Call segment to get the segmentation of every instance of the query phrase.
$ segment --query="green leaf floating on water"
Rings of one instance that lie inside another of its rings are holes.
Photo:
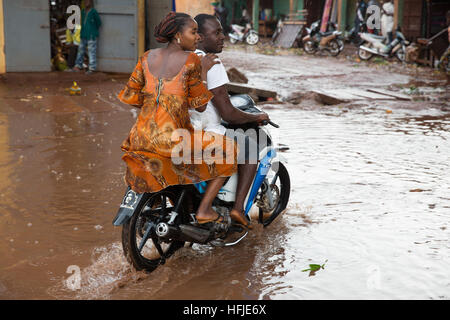
[[[328,260],[326,260],[323,265],[315,264],[309,264],[309,269],[302,270],[302,272],[310,271],[310,276],[316,274],[314,273],[320,270],[320,269],[324,269],[324,267]]]

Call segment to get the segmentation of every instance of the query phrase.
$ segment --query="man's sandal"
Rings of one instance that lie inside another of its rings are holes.
[[[246,218],[241,216],[237,211],[233,210],[231,210],[230,215],[231,218],[239,225],[245,228],[245,229],[252,230],[253,228],[253,227],[250,222]]]
[[[218,217],[214,219],[212,218],[196,218],[198,224],[203,225],[208,223],[225,224],[226,222],[224,217],[218,213]]]

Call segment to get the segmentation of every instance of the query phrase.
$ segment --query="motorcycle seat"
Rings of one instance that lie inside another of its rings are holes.
[[[328,31],[326,32],[320,32],[320,35],[325,37],[328,36],[332,35],[334,31]]]

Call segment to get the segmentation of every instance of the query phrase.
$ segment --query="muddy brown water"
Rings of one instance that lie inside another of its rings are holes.
[[[180,250],[166,264],[150,274],[133,271],[122,254],[120,229],[111,225],[124,191],[120,144],[134,122],[135,112],[118,102],[110,93],[119,90],[125,77],[101,76],[95,81],[82,78],[79,85],[89,89],[80,97],[69,97],[64,88],[69,86],[70,75],[52,75],[47,83],[37,76],[27,90],[10,80],[1,82],[0,138],[0,298],[5,299],[450,299],[449,248],[450,188],[450,114],[436,108],[422,108],[403,103],[381,102],[356,105],[316,106],[311,100],[296,106],[288,104],[261,106],[281,128],[271,130],[275,140],[291,148],[282,155],[288,160],[287,167],[291,176],[292,191],[288,209],[268,228],[257,227],[239,244],[230,248],[193,247]],[[79,268],[81,276],[80,289],[73,290],[66,284],[73,268]],[[309,272],[310,264],[324,265],[317,272]],[[59,84],[55,84],[56,77],[63,77]]]

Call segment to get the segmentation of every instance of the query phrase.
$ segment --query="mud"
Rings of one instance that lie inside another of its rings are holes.
[[[150,274],[134,271],[123,256],[121,245],[121,230],[111,225],[125,189],[120,144],[135,121],[136,111],[118,101],[116,96],[129,75],[102,74],[88,75],[67,73],[7,74],[0,77],[0,269],[0,298],[5,299],[450,299],[449,261],[450,175],[450,117],[448,100],[449,88],[440,74],[426,73],[393,63],[386,65],[359,63],[345,58],[313,57],[289,53],[277,56],[228,47],[221,56],[226,66],[233,66],[246,75],[250,84],[271,90],[277,87],[282,103],[263,103],[259,104],[281,128],[271,130],[275,140],[290,148],[281,153],[288,161],[292,190],[289,206],[282,216],[266,229],[259,226],[239,245],[229,248],[198,246],[182,249],[163,266]],[[361,101],[331,106],[319,104],[311,92],[318,88],[352,88],[373,86],[405,93],[413,86],[419,90],[419,97],[428,96],[433,100],[397,101]],[[75,79],[82,89],[82,96],[70,96],[67,90]],[[80,270],[80,287],[74,289],[70,281],[73,270]],[[325,266],[314,273],[306,271],[311,263]]]

